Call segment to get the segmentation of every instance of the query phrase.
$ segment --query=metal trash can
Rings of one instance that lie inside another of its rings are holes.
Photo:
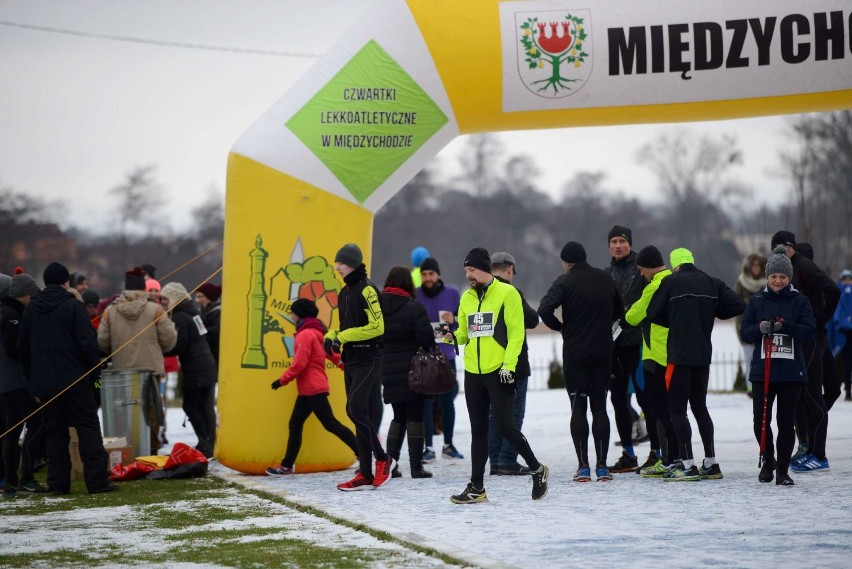
[[[153,370],[140,368],[119,370],[104,370],[101,375],[101,395],[104,437],[125,437],[128,443],[134,447],[135,456],[147,456],[151,454],[151,439],[149,418],[150,404],[153,388],[155,397],[159,398],[159,394],[154,386]]]

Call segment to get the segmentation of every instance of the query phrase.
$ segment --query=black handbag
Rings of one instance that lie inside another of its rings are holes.
[[[436,395],[448,392],[455,386],[456,382],[455,374],[449,361],[442,351],[433,346],[429,351],[419,348],[411,360],[408,378],[409,388],[416,393],[426,395]]]

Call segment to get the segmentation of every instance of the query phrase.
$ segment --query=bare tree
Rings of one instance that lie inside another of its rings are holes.
[[[131,234],[131,230],[135,228],[137,232],[150,234],[161,220],[161,198],[162,188],[154,177],[155,165],[138,166],[125,175],[125,181],[108,192],[117,198],[116,212],[118,220],[118,227],[119,237],[123,243],[127,243]]]
[[[224,235],[225,206],[223,192],[214,184],[209,184],[204,201],[190,211],[194,226],[194,232],[198,237],[200,246],[208,246],[223,239]]]
[[[476,196],[481,197],[492,194],[497,190],[498,166],[501,157],[504,152],[503,147],[496,135],[488,133],[468,135],[465,151],[458,157],[462,170],[462,175],[454,179],[466,190]]]

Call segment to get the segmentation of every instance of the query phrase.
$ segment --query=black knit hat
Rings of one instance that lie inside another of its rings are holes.
[[[335,256],[335,262],[339,262],[353,268],[358,268],[363,262],[363,254],[359,247],[353,243],[349,243],[342,246]]]
[[[319,311],[315,303],[309,299],[300,298],[293,302],[291,306],[291,312],[301,318],[310,317],[317,317]]]
[[[614,237],[622,237],[627,240],[632,247],[632,232],[629,228],[619,225],[615,225],[609,231],[607,240],[609,241]]]
[[[45,269],[43,273],[43,279],[46,286],[53,285],[62,285],[70,280],[70,274],[67,268],[63,265],[57,262],[51,262]]]
[[[636,263],[637,267],[648,268],[655,268],[664,266],[664,262],[660,251],[654,245],[649,245],[640,250],[637,256]]]
[[[100,301],[100,294],[96,290],[89,288],[81,293],[82,300],[85,306],[90,306],[95,308],[99,305]]]
[[[583,245],[577,242],[572,241],[565,244],[560,253],[560,257],[564,262],[573,264],[586,261],[586,253]]]
[[[133,269],[129,270],[125,273],[125,290],[139,290],[143,291],[146,290],[145,273],[141,267],[134,267]]]
[[[772,235],[770,249],[775,249],[776,245],[782,244],[791,246],[795,247],[796,245],[795,235],[791,232],[786,230],[781,230]]]
[[[420,266],[420,271],[433,271],[438,274],[441,274],[439,266],[437,260],[431,257],[426,257],[428,258],[424,259]]]
[[[464,267],[471,267],[476,268],[485,272],[491,274],[491,262],[489,253],[485,248],[477,247],[471,250],[466,256],[464,262]]]

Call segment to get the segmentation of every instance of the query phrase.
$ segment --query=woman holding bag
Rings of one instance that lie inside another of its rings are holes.
[[[777,485],[790,486],[794,484],[787,472],[794,445],[794,422],[796,403],[800,392],[807,379],[802,343],[813,338],[817,329],[809,300],[790,284],[793,273],[792,264],[781,246],[766,263],[767,286],[762,293],[751,297],[744,313],[740,331],[742,340],[755,345],[749,377],[753,385],[753,422],[756,439],[761,442],[761,433],[765,431],[765,447],[762,466],[758,478],[760,482],[770,483],[774,477]],[[773,402],[777,398],[776,418],[778,431],[777,444],[773,444],[770,422]],[[770,377],[765,377],[768,368]]]
[[[413,392],[409,387],[408,376],[412,358],[420,347],[428,351],[434,344],[434,332],[424,307],[414,299],[414,286],[410,273],[406,268],[397,266],[391,269],[386,279],[380,298],[384,322],[382,383],[385,403],[391,404],[394,414],[387,437],[387,453],[398,461],[404,437],[408,434],[408,447],[412,478],[429,478],[433,475],[423,468],[424,431],[423,422],[424,396]],[[393,477],[401,477],[398,467],[391,472]]]

